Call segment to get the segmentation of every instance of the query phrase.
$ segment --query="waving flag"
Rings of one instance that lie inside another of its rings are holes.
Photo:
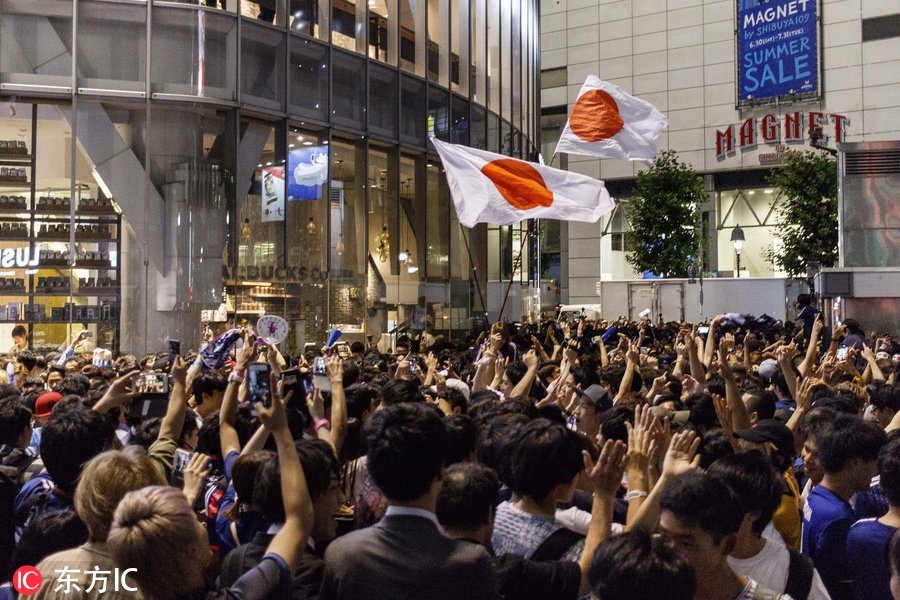
[[[241,336],[241,328],[236,328],[225,332],[210,343],[206,347],[200,351],[199,356],[205,366],[211,369],[216,370],[222,367],[226,361],[231,348]]]
[[[591,75],[585,81],[559,140],[555,153],[565,153],[596,156],[605,158],[652,161],[657,151],[655,140],[667,126],[667,118],[648,102],[631,96],[618,87]]]
[[[460,224],[471,228],[477,223],[507,225],[531,218],[548,218],[561,220],[594,222],[614,208],[615,204],[602,182],[589,177],[488,152],[443,142],[432,137],[431,140],[441,158]]]

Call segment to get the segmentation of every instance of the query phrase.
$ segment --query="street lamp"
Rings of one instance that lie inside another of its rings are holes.
[[[731,234],[731,239],[736,255],[736,277],[740,278],[741,253],[745,239],[744,233],[742,229],[739,225],[736,225]]]

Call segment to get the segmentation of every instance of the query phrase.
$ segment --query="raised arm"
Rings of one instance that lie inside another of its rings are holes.
[[[697,338],[693,337],[690,333],[686,339],[686,350],[690,367],[691,375],[698,383],[697,392],[705,390],[706,381],[705,370],[699,357],[696,345]]]
[[[745,404],[744,403],[733,372],[727,358],[728,353],[730,350],[730,341],[723,336],[719,343],[718,360],[721,373],[726,385],[726,399],[729,407],[732,412],[732,425],[734,431],[741,431],[751,427],[751,420]]]
[[[245,332],[242,337],[244,342],[237,354],[236,366],[229,376],[226,390],[220,410],[219,429],[222,457],[226,457],[232,452],[242,452],[237,432],[234,426],[238,408],[240,390],[248,367],[257,357],[259,346],[249,341],[249,335]]]
[[[819,318],[813,324],[810,338],[803,361],[799,365],[798,370],[801,376],[805,376],[809,375],[818,355],[818,351],[817,347],[824,325],[823,321]]]
[[[332,401],[330,431],[333,449],[338,457],[341,448],[347,425],[347,406],[345,393],[343,385],[343,362],[340,356],[335,353],[326,359],[326,369],[330,383]]]
[[[697,452],[701,439],[693,431],[682,431],[673,436],[663,462],[663,467],[660,477],[647,497],[643,502],[634,520],[626,524],[626,531],[640,529],[652,533],[656,528],[659,521],[661,496],[666,487],[680,475],[696,470],[699,466],[700,457]]]
[[[797,355],[798,351],[796,344],[793,343],[786,346],[780,347],[776,353],[776,359],[783,374],[790,393],[792,398],[796,398],[798,385],[797,377],[793,367],[793,358]]]
[[[635,373],[639,367],[640,355],[637,345],[631,344],[626,354],[626,369],[620,384],[618,392],[614,400],[614,403],[620,399],[631,390],[632,383]]]
[[[184,417],[187,403],[186,394],[186,375],[188,366],[179,355],[176,359],[172,370],[173,388],[170,394],[167,411],[161,422],[158,438],[179,439],[184,423]]]
[[[708,369],[711,364],[716,348],[716,329],[723,316],[717,316],[709,322],[709,328],[704,349],[703,363]]]
[[[523,357],[523,361],[527,368],[526,372],[511,392],[511,396],[516,397],[528,395],[530,391],[537,374],[539,364],[537,355],[533,349],[525,353]]]
[[[582,554],[579,561],[581,576],[580,594],[585,594],[589,592],[588,572],[592,558],[597,547],[611,535],[615,495],[621,484],[626,457],[626,446],[621,441],[607,440],[601,450],[598,462],[594,464],[588,452],[583,451],[585,473],[592,486],[592,501],[591,518]]]
[[[313,508],[306,481],[296,449],[288,427],[283,398],[278,390],[278,380],[273,374],[269,382],[272,393],[272,406],[267,409],[258,403],[256,409],[263,424],[274,436],[278,453],[282,496],[284,505],[285,520],[283,525],[267,547],[267,553],[276,555],[282,558],[293,575],[313,526]]]
[[[874,351],[866,345],[863,345],[862,354],[863,358],[866,360],[868,368],[871,374],[871,381],[885,381],[884,375],[880,367],[878,366]]]

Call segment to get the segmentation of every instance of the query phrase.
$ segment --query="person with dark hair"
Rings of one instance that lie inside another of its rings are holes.
[[[707,471],[708,475],[728,485],[742,501],[744,518],[737,535],[737,541],[727,560],[732,569],[737,573],[751,578],[767,589],[790,595],[793,600],[817,599],[824,600],[830,598],[810,559],[778,542],[765,538],[764,533],[781,501],[785,487],[782,475],[767,456],[755,450],[724,457],[712,464]]]
[[[494,575],[489,555],[483,547],[446,538],[441,534],[435,512],[447,447],[447,433],[440,412],[432,406],[419,402],[404,402],[388,406],[375,415],[366,434],[367,460],[370,474],[388,501],[387,513],[377,525],[350,533],[332,542],[325,554],[325,567],[320,599],[366,599],[427,598],[435,600],[486,599],[497,598]]]
[[[668,537],[652,535],[641,530],[637,530],[613,537],[603,542],[598,548],[591,563],[589,576],[592,598],[599,600],[694,600],[697,586],[693,568],[676,550]]]
[[[755,390],[751,392],[744,393],[742,399],[746,407],[750,418],[751,424],[756,424],[759,420],[774,419],[776,411],[776,404],[778,400],[774,392],[770,390]]]
[[[900,437],[894,437],[880,451],[877,462],[881,488],[889,500],[889,511],[880,518],[865,519],[858,521],[850,528],[847,539],[847,553],[852,581],[853,597],[857,599],[876,600],[890,600],[891,596],[890,586],[891,572],[884,560],[885,549],[900,526]]]
[[[822,483],[811,490],[803,515],[802,552],[812,558],[833,600],[852,599],[852,578],[847,555],[847,536],[855,518],[850,499],[854,494],[868,489],[877,469],[876,462],[881,448],[886,442],[885,431],[873,423],[865,422],[854,416],[841,415],[825,425],[816,435],[819,457],[824,473]]]
[[[870,394],[870,401],[872,408],[872,414],[880,425],[885,428],[889,426],[896,413],[900,411],[900,385],[894,384],[883,384],[874,386]]]
[[[583,389],[577,387],[573,389],[578,399],[574,414],[576,431],[591,440],[596,440],[601,430],[602,425],[608,418],[609,413],[613,411],[612,401],[606,389],[598,384],[593,384]]]
[[[88,530],[85,524],[74,511],[51,510],[35,517],[24,530],[16,547],[9,557],[10,563],[10,574],[14,573],[20,567],[37,565],[45,558],[55,553],[77,547],[88,540]],[[45,584],[44,589],[51,587]],[[2,597],[2,589],[0,589],[0,597]]]
[[[446,416],[455,415],[466,414],[468,406],[466,398],[464,394],[458,390],[453,388],[448,388],[442,393],[438,394],[436,401],[437,405]]]
[[[385,407],[406,402],[424,402],[424,397],[421,392],[418,383],[412,381],[402,380],[396,380],[383,388],[382,393],[382,403]]]
[[[224,398],[224,394],[227,387],[227,382],[225,378],[217,372],[208,369],[204,369],[194,378],[191,390],[193,397],[194,408],[201,418],[205,419],[206,417],[220,409]]]
[[[606,443],[596,465],[586,457],[584,473],[594,492],[593,511],[584,548],[578,563],[559,559],[554,555],[565,549],[565,536],[552,536],[529,557],[513,554],[494,555],[493,563],[498,576],[502,596],[506,598],[573,598],[588,591],[587,574],[591,559],[598,544],[610,535],[615,494],[620,486],[625,463],[626,445],[612,441]],[[459,464],[447,469],[437,504],[437,515],[447,535],[456,539],[471,540],[484,546],[493,553],[491,541],[499,482],[494,471],[482,465],[474,464]]]
[[[40,453],[47,472],[34,477],[22,488],[15,501],[17,531],[21,532],[36,515],[51,510],[74,510],[73,498],[77,482],[83,466],[92,458],[103,451],[113,448],[116,442],[115,430],[111,423],[99,412],[81,407],[73,407],[60,414],[55,414],[44,428],[41,442]]]
[[[819,458],[818,445],[816,438],[820,431],[830,422],[838,416],[837,412],[829,408],[823,408],[817,406],[803,416],[798,428],[799,438],[804,441],[801,450],[801,459],[803,474],[806,479],[801,495],[801,508],[805,507],[810,491],[821,482],[824,474]]]
[[[291,599],[300,600],[317,598],[321,584],[324,566],[324,552],[326,545],[336,537],[337,524],[335,518],[344,499],[340,486],[338,463],[329,444],[325,441],[304,439],[295,443],[312,503],[314,517],[309,541],[305,547],[292,583]],[[242,575],[260,563],[275,532],[284,521],[285,517],[283,505],[278,457],[272,456],[259,468],[251,500],[260,512],[263,519],[272,525],[267,529],[256,533],[252,540],[230,552],[223,561],[219,584],[226,587],[233,585]]]
[[[13,344],[7,354],[14,355],[14,356],[27,349],[29,337],[26,328],[22,325],[16,325],[11,332],[11,336],[13,340]]]
[[[523,425],[506,449],[509,454],[509,486],[519,499],[515,502],[509,501],[499,504],[492,540],[494,551],[500,554],[511,553],[529,557],[556,531],[564,528],[556,519],[557,502],[571,502],[575,490],[577,477],[583,469],[582,451],[584,447],[581,436],[559,424],[543,419],[536,419]],[[582,554],[585,541],[581,535],[570,535],[568,546],[563,547],[556,558],[577,561]]]
[[[445,461],[445,467],[462,462],[473,462],[475,458],[475,445],[478,432],[473,420],[464,414],[455,414],[444,418],[448,433],[449,442],[447,455]]]
[[[738,532],[744,520],[744,512],[741,500],[731,488],[720,480],[703,474],[689,473],[674,480],[662,493],[660,504],[660,528],[671,537],[677,550],[694,569],[697,583],[697,598],[716,598],[740,600],[753,600],[772,599],[791,600],[790,597],[766,589],[751,578],[736,574],[726,559],[736,546]]]

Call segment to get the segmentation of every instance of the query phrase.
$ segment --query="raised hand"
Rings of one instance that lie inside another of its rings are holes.
[[[610,496],[614,495],[621,485],[624,470],[626,462],[627,447],[623,442],[615,440],[607,440],[601,450],[597,463],[594,463],[588,451],[583,451],[585,473],[595,493]]]
[[[682,431],[674,435],[664,458],[662,475],[672,478],[694,471],[699,467],[700,456],[697,452],[701,441],[700,437],[692,431]]]
[[[199,496],[210,470],[209,456],[199,452],[195,452],[191,457],[183,473],[183,492],[192,507]]]

